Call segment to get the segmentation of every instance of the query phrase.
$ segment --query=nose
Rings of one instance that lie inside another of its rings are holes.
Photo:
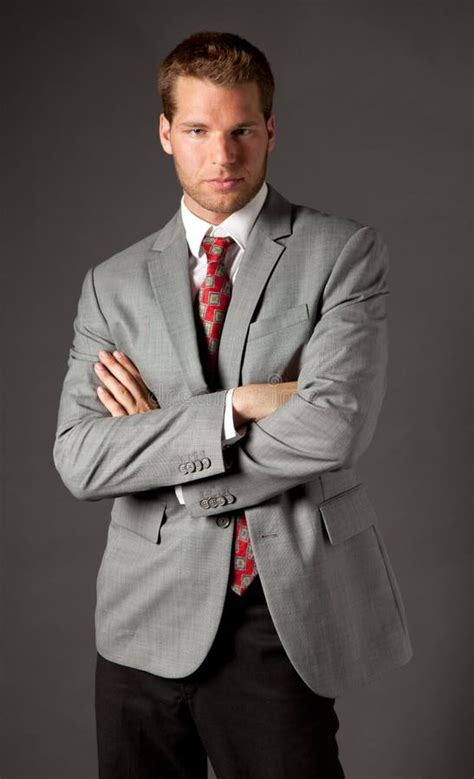
[[[227,135],[223,133],[221,134],[216,134],[213,140],[211,153],[212,163],[220,165],[227,165],[231,164],[235,161],[237,153],[236,144],[235,140]]]

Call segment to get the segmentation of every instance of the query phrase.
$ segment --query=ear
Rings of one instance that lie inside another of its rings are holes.
[[[268,144],[268,152],[272,151],[276,143],[276,128],[275,117],[273,113],[272,113],[267,122]]]
[[[164,113],[161,113],[159,119],[159,137],[162,147],[167,154],[172,155],[172,150],[170,134],[171,129],[171,125],[167,118],[165,117]]]

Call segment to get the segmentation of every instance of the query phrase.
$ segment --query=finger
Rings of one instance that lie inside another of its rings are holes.
[[[146,384],[145,386],[138,372],[138,379],[133,376],[127,368],[120,364],[114,356],[102,349],[98,354],[101,364],[105,365],[110,374],[116,378],[121,385],[126,388],[135,402],[139,401],[147,391]],[[136,371],[135,367],[131,362],[132,370]],[[111,390],[115,396],[114,388],[110,387]],[[120,402],[123,402],[122,397],[119,397]],[[118,390],[118,385],[113,386]]]
[[[112,353],[114,358],[133,375],[137,380],[141,379],[140,373],[137,367],[125,353],[119,351],[115,351]]]
[[[113,351],[113,356],[134,378],[138,385],[142,397],[151,395],[154,397],[145,383],[138,369],[131,359],[123,352]]]
[[[94,369],[96,374],[109,392],[118,403],[120,403],[129,414],[133,413],[136,405],[136,401],[133,395],[123,383],[119,380],[101,363],[94,363]]]
[[[126,410],[114,399],[106,389],[102,387],[98,387],[97,392],[100,400],[110,413],[113,417],[128,415]]]

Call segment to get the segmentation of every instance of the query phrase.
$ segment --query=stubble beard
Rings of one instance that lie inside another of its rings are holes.
[[[259,174],[250,187],[244,187],[238,190],[234,193],[227,194],[204,192],[199,186],[195,186],[183,176],[178,166],[175,161],[175,170],[178,179],[184,192],[202,208],[210,212],[224,215],[228,215],[242,208],[250,202],[260,189],[265,180],[266,176],[268,152],[265,155]]]

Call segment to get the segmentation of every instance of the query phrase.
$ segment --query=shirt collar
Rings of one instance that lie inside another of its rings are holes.
[[[201,246],[203,238],[210,229],[210,234],[214,236],[231,236],[243,251],[245,249],[250,232],[265,201],[268,189],[268,184],[264,181],[258,193],[242,208],[232,213],[220,225],[212,225],[192,212],[184,202],[184,194],[181,198],[181,214],[186,234],[188,245],[193,256],[198,257],[202,253]]]

